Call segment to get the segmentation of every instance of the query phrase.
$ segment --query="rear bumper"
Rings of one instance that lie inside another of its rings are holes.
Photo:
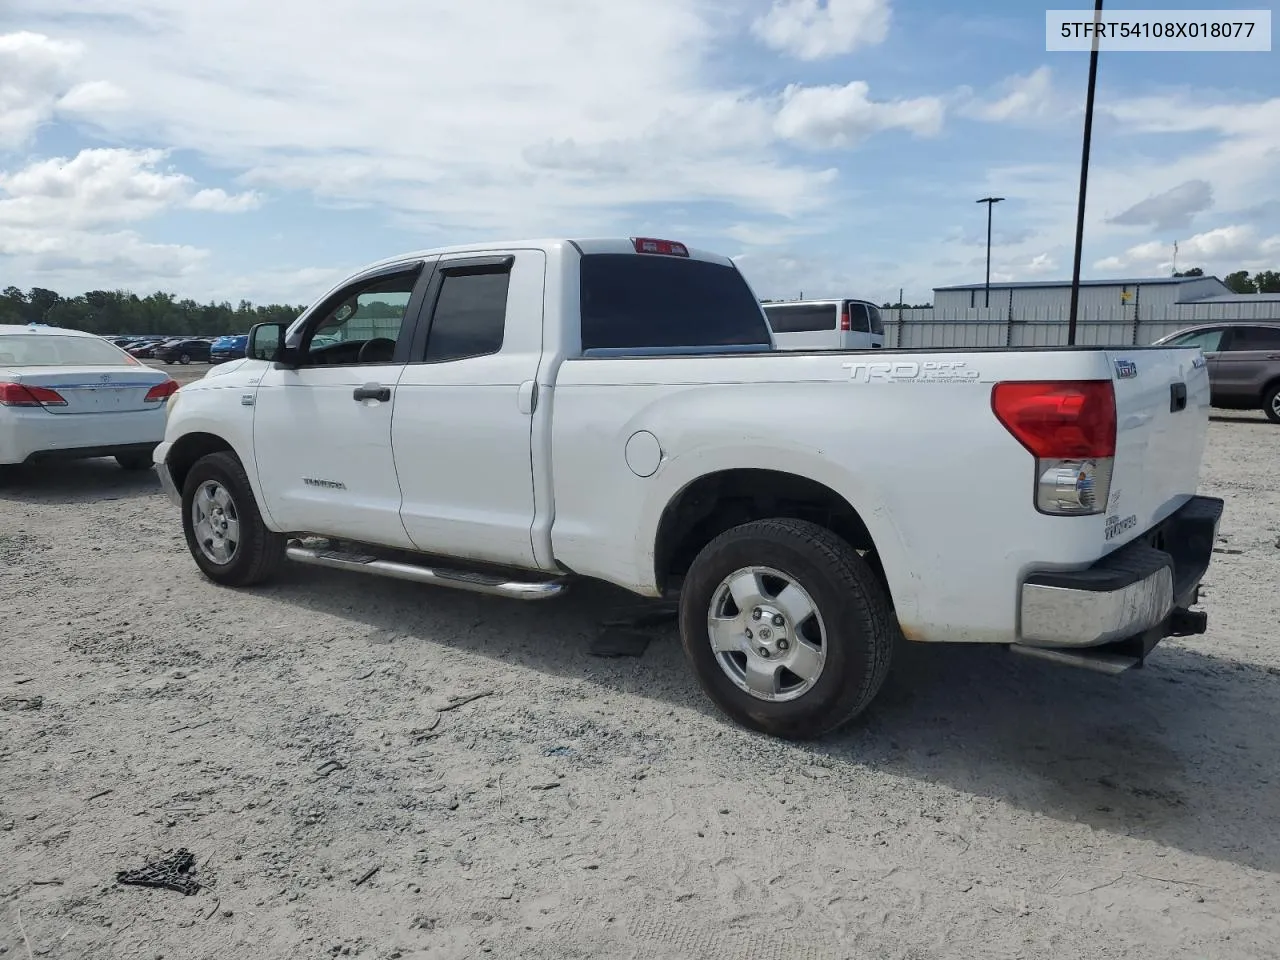
[[[7,408],[0,418],[0,463],[18,464],[30,461],[54,459],[78,459],[142,452],[153,447],[163,439],[165,426],[164,404],[153,410],[92,414],[53,414],[41,409]]]
[[[1028,577],[1019,590],[1020,642],[1031,647],[1094,647],[1138,639],[1147,650],[1162,638],[1195,630],[1196,617],[1188,618],[1186,610],[1197,602],[1200,583],[1208,568],[1223,508],[1222,499],[1197,496],[1140,538],[1111,553],[1084,570],[1038,573]]]

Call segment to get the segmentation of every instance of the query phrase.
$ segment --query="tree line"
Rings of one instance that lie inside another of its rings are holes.
[[[36,287],[24,292],[14,285],[0,291],[0,324],[41,323],[103,335],[132,335],[161,334],[175,336],[211,336],[246,333],[253,324],[261,322],[289,323],[304,310],[304,306],[282,304],[256,305],[244,299],[234,306],[229,302],[201,304],[191,299],[177,299],[173,293],[157,292],[141,298],[130,291],[90,291],[76,297],[65,298],[53,290]]]

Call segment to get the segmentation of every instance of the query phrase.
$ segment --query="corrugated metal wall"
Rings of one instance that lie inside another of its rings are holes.
[[[1080,305],[1089,309],[1133,308],[1135,304],[1161,308],[1183,302],[1224,293],[1224,286],[1211,277],[1183,283],[1127,284],[1119,283],[1081,286],[1080,291]],[[1015,314],[1023,310],[1070,309],[1070,287],[1059,286],[1003,287],[993,285],[990,294],[991,308],[1012,308]],[[934,309],[941,311],[963,310],[981,306],[984,301],[984,289],[934,290]]]
[[[886,347],[922,348],[947,347],[1051,346],[1067,344],[1068,307],[1051,305],[1016,311],[1014,323],[1008,322],[1008,307],[993,307],[989,309],[881,309],[886,329]],[[1078,321],[1076,342],[1080,345],[1144,345],[1192,324],[1237,320],[1280,320],[1280,302],[1150,305],[1145,302],[1145,287],[1138,307],[1113,305],[1109,307],[1082,305]]]

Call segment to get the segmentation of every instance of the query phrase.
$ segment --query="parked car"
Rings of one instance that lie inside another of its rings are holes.
[[[168,338],[153,338],[137,342],[127,348],[127,352],[140,359],[150,359],[154,357],[155,350],[164,343],[168,342]]]
[[[178,384],[162,372],[149,368],[103,338],[82,332],[55,328],[0,325],[0,465],[12,465],[40,459],[114,457],[123,469],[135,470],[151,469],[153,449],[163,436],[166,404]]]
[[[879,308],[869,301],[849,299],[774,302],[763,305],[778,350],[859,350],[884,347],[884,327]]]
[[[1204,632],[1206,614],[1191,611],[1210,560],[1224,501],[1196,495],[1208,424],[1209,379],[1199,350],[1159,347],[910,351],[876,354],[776,351],[761,304],[731,259],[669,241],[642,238],[476,245],[408,255],[366,267],[326,294],[289,326],[262,323],[251,329],[247,362],[215,368],[180,392],[155,458],[162,486],[176,504],[194,564],[214,582],[240,587],[267,580],[288,560],[525,600],[556,596],[578,577],[606,581],[644,597],[678,596],[683,649],[705,692],[728,714],[747,726],[788,737],[821,735],[867,708],[885,679],[896,641],[1002,644],[1027,655],[1110,671],[1140,664],[1162,637]]]
[[[162,344],[156,348],[154,354],[155,358],[169,364],[177,363],[186,365],[194,361],[203,362],[211,362],[211,344],[209,340],[198,338],[186,338]]]
[[[248,339],[248,335],[230,335],[217,338],[212,342],[210,354],[210,362],[215,364],[244,357]]]
[[[1182,330],[1156,341],[1161,346],[1198,347],[1203,351],[1208,365],[1212,405],[1224,409],[1251,410],[1261,409],[1272,422],[1280,423],[1280,320],[1274,321],[1241,321],[1206,323]]]

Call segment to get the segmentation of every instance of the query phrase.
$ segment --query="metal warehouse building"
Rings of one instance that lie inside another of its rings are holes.
[[[1238,298],[1218,277],[1201,277],[1162,277],[1134,279],[1081,281],[1079,302],[1083,313],[1101,313],[1128,307],[1159,311],[1175,305],[1197,303],[1210,298]],[[991,283],[990,288],[990,308],[1016,317],[1031,316],[1054,316],[1070,309],[1071,281]],[[940,314],[985,307],[984,283],[934,287],[933,309]]]

